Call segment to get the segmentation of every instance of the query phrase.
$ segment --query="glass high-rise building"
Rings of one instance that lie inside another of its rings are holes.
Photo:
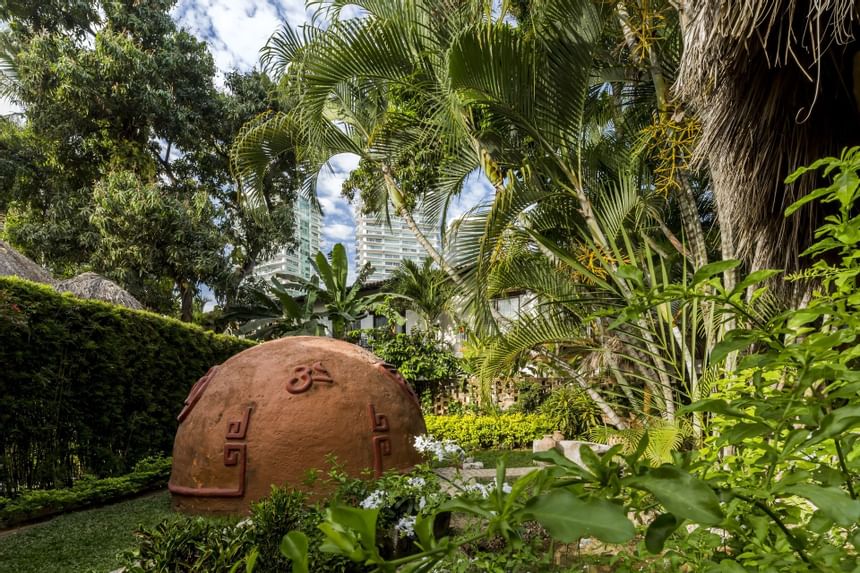
[[[356,205],[356,233],[357,269],[361,269],[366,263],[370,263],[374,270],[369,280],[373,282],[388,279],[399,266],[402,259],[409,259],[420,262],[427,257],[427,253],[417,240],[414,234],[400,218],[392,214],[389,226],[384,220],[372,215],[362,215],[360,205]],[[428,222],[424,214],[420,209],[416,209],[413,215],[420,229],[432,245],[437,249],[441,248],[440,232],[436,224]]]
[[[255,277],[261,278],[268,282],[275,274],[283,274],[292,279],[309,279],[315,274],[310,260],[321,248],[321,238],[322,216],[306,197],[299,196],[296,201],[294,208],[295,218],[295,232],[296,246],[294,250],[283,249],[270,259],[257,265],[253,273]]]

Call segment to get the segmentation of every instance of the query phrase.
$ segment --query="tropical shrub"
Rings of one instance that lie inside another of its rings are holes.
[[[539,413],[546,417],[549,422],[568,439],[585,436],[593,429],[598,426],[600,413],[588,395],[579,386],[567,385],[554,390],[538,408]]]
[[[0,352],[0,395],[4,401],[0,413],[0,494],[11,495],[20,487],[30,488],[68,485],[85,472],[100,477],[125,472],[144,456],[170,453],[177,424],[176,416],[192,385],[212,366],[253,345],[247,341],[204,331],[200,328],[152,314],[60,294],[43,285],[4,276],[0,282]]]
[[[325,510],[312,502],[302,492],[273,487],[270,496],[252,505],[250,517],[243,519],[209,519],[198,517],[180,517],[169,519],[154,527],[138,532],[139,546],[125,555],[124,559],[129,573],[146,573],[168,571],[179,573],[223,573],[253,569],[257,573],[280,573],[289,570],[290,560],[281,553],[282,538],[290,531],[302,531],[308,540],[308,557],[311,570],[323,573],[345,573],[366,571],[366,567],[320,548],[326,538],[319,526],[325,519]],[[443,500],[436,475],[421,468],[408,475],[388,474],[374,480],[350,478],[335,468],[325,479],[333,491],[329,499],[343,507],[373,509],[379,513],[375,537],[382,552],[391,558],[403,546],[415,515],[432,513]]]
[[[413,329],[411,333],[393,333],[385,328],[354,331],[349,336],[355,340],[360,340],[367,345],[372,352],[385,361],[395,366],[405,379],[413,385],[419,394],[429,391],[433,394],[438,388],[439,384],[458,379],[462,373],[459,359],[432,333]]]
[[[10,527],[26,521],[65,512],[108,503],[147,491],[165,487],[171,471],[171,458],[151,457],[138,462],[131,473],[116,477],[97,479],[86,476],[77,480],[73,487],[64,489],[25,491],[13,499],[0,497],[0,527]]]
[[[557,429],[554,423],[549,417],[539,414],[508,413],[499,415],[467,415],[425,416],[428,434],[440,439],[453,441],[467,449],[499,449],[530,448],[534,440]]]
[[[627,306],[623,319],[633,321],[654,306],[678,307],[706,302],[737,321],[710,353],[710,363],[725,367],[724,388],[717,383],[718,394],[693,402],[678,410],[678,416],[703,415],[717,433],[704,451],[673,455],[672,462],[655,467],[645,455],[650,437],[646,430],[635,450],[627,454],[619,444],[601,455],[582,449],[582,465],[574,464],[552,451],[534,456],[553,465],[520,478],[512,487],[504,487],[504,466],[499,466],[493,492],[481,499],[464,495],[438,508],[481,518],[485,528],[474,537],[438,537],[422,518],[414,525],[420,552],[396,563],[411,570],[429,570],[464,546],[495,535],[503,536],[507,549],[521,546],[521,528],[531,519],[541,524],[555,540],[568,544],[586,536],[617,545],[635,540],[637,523],[645,523],[643,544],[648,553],[619,551],[619,570],[732,572],[737,571],[856,571],[860,566],[860,501],[857,489],[860,476],[860,377],[857,372],[860,299],[856,278],[860,273],[860,221],[856,209],[860,194],[860,147],[835,158],[827,158],[798,173],[822,168],[833,184],[815,191],[789,208],[789,214],[815,198],[831,204],[835,211],[816,233],[817,242],[805,252],[816,259],[808,271],[789,280],[816,279],[805,308],[764,317],[756,303],[768,289],[760,284],[781,271],[756,271],[728,287],[720,275],[740,264],[736,261],[722,261],[701,267],[689,282],[651,287],[638,280],[637,304]],[[377,571],[391,570],[392,563],[367,542],[365,532],[373,527],[377,514],[371,511],[347,521],[331,513],[323,525],[342,542],[332,551],[376,567]],[[293,543],[293,573],[308,571]],[[727,357],[744,352],[736,367],[726,367]]]

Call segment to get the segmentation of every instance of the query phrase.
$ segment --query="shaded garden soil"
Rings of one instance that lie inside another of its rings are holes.
[[[86,573],[91,571],[105,573],[119,567],[118,554],[135,546],[133,532],[141,526],[152,527],[172,514],[169,495],[166,490],[155,493],[100,508],[62,515],[49,521],[6,532],[0,538],[0,573]]]

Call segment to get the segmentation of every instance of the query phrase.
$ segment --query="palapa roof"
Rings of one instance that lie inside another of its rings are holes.
[[[99,300],[137,310],[143,310],[144,306],[130,294],[112,281],[96,273],[86,272],[69,279],[57,282],[55,288],[61,292],[68,292],[80,298]]]
[[[693,105],[702,124],[702,138],[697,152],[699,160],[709,163],[721,227],[734,242],[738,253],[755,268],[769,267],[796,270],[800,265],[799,254],[807,247],[822,219],[821,205],[809,205],[788,219],[782,216],[786,207],[821,184],[814,176],[805,176],[789,187],[783,182],[792,171],[825,156],[838,155],[840,149],[860,143],[860,114],[852,90],[850,69],[854,69],[852,44],[858,21],[858,1],[854,0],[698,0],[684,2],[681,18],[685,45],[675,91],[684,100]]]
[[[48,271],[16,250],[4,241],[0,240],[0,276],[14,276],[28,280],[53,285],[54,280]]]

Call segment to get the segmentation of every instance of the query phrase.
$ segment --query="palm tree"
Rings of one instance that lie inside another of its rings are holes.
[[[360,156],[362,168],[372,174],[364,207],[387,217],[393,212],[405,222],[430,257],[456,283],[463,283],[459,274],[423,234],[411,213],[417,203],[444,222],[448,201],[461,190],[464,180],[482,165],[490,174],[494,171],[488,154],[474,134],[476,117],[450,92],[446,54],[459,30],[481,23],[485,14],[483,2],[408,0],[401,2],[357,2],[367,12],[364,18],[339,21],[338,12],[344,5],[356,3],[336,1],[326,4],[331,23],[325,27],[305,26],[302,39],[288,25],[273,36],[263,51],[263,61],[276,76],[284,76],[289,93],[296,101],[294,114],[273,114],[250,125],[238,139],[233,151],[235,170],[251,196],[273,158],[294,149],[309,166],[307,172],[316,173],[334,154],[354,153]],[[403,183],[411,169],[436,174],[418,196]]]
[[[268,288],[252,288],[247,291],[249,300],[246,304],[234,305],[224,314],[223,319],[228,322],[240,322],[239,333],[259,340],[270,340],[286,336],[305,335],[321,336],[325,334],[325,327],[320,321],[321,315],[314,309],[318,294],[310,289],[301,301],[291,294],[287,285],[274,278]]]
[[[424,321],[425,329],[429,332],[434,326],[438,326],[438,321],[442,314],[451,310],[451,304],[453,293],[452,285],[447,274],[433,266],[433,260],[427,257],[420,265],[412,260],[406,259],[402,260],[400,266],[394,273],[389,282],[392,292],[403,296],[403,305],[415,311]]]
[[[856,84],[844,79],[856,71],[856,2],[852,0],[793,2],[788,0],[735,2],[703,0],[680,3],[684,50],[678,82],[679,94],[694,106],[703,126],[698,152],[709,164],[724,240],[734,239],[736,250],[753,269],[771,267],[793,271],[803,266],[800,255],[808,246],[825,213],[816,202],[811,202],[791,217],[783,217],[786,207],[815,188],[819,182],[810,174],[787,186],[782,183],[793,170],[849,146],[857,145],[860,132],[860,108]]]

